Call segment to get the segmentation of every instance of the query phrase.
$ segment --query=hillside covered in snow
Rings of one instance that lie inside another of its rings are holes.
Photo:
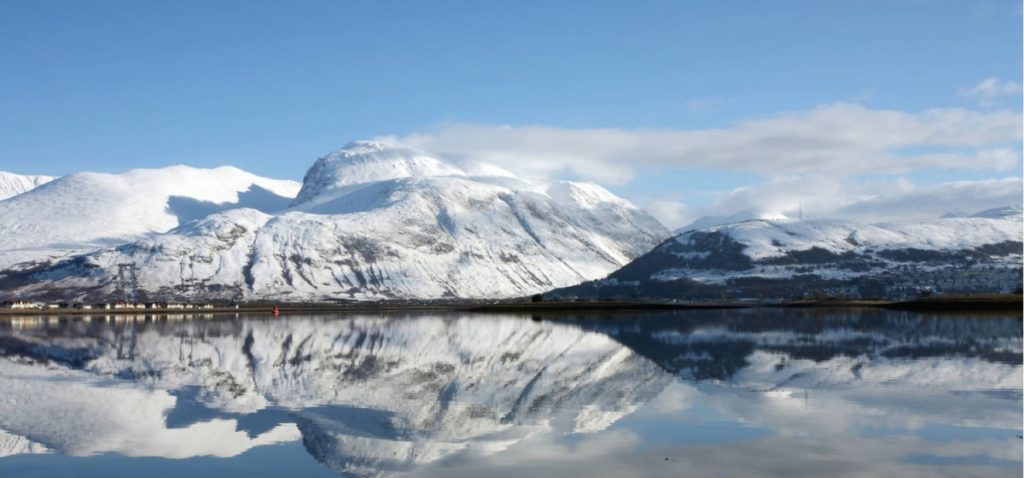
[[[271,212],[285,208],[301,186],[296,182],[263,178],[233,167],[203,169],[184,166],[173,166],[159,169],[137,169],[120,174],[76,173],[58,178],[39,187],[0,202],[0,269],[20,269],[53,261],[62,257],[136,240],[166,231],[214,212],[243,207]]]
[[[698,300],[704,299],[838,297],[899,298],[934,292],[953,293],[1009,292],[1020,286],[1024,222],[1019,206],[980,212],[966,217],[946,217],[924,220],[871,224],[824,220],[775,220],[755,219],[682,232],[608,277],[552,292],[557,297],[617,297]]]
[[[484,165],[457,166],[420,151],[374,142],[356,142],[318,160],[307,173],[295,199],[282,203],[287,187],[230,170],[139,170],[120,175],[79,174],[65,177],[34,191],[0,203],[0,227],[18,232],[4,236],[0,245],[8,271],[0,274],[0,290],[23,297],[42,297],[73,301],[110,299],[118,264],[136,265],[140,297],[145,300],[215,299],[228,300],[271,299],[275,300],[489,298],[522,296],[601,277],[646,252],[670,234],[646,212],[594,184],[563,181],[547,184],[530,183],[498,168]],[[51,262],[53,248],[84,243],[112,245]],[[13,257],[32,259],[16,263]],[[82,201],[81,209],[68,207]]]
[[[0,171],[0,201],[27,192],[48,182],[53,180],[53,177],[40,175],[22,175]]]

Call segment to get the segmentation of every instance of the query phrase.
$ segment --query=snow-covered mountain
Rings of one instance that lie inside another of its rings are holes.
[[[0,202],[0,270],[50,261],[69,254],[85,252],[166,231],[217,211],[241,207],[272,211],[286,208],[301,186],[296,182],[263,178],[233,167],[203,169],[181,166],[158,169],[136,169],[121,174],[77,173],[61,177],[32,190]]]
[[[1009,207],[1004,207],[991,209],[983,211],[971,215],[968,217],[979,218],[1002,219],[1011,219],[1020,218],[1024,213],[1024,209],[1020,206],[1011,206]]]
[[[29,191],[54,179],[54,177],[41,175],[22,175],[0,171],[0,201]]]
[[[2,278],[0,286],[23,296],[48,296],[76,300],[109,298],[114,290],[112,280],[118,263],[135,263],[142,296],[148,299],[195,297],[230,299],[272,298],[286,300],[413,298],[486,298],[522,296],[603,276],[647,251],[670,234],[659,222],[640,209],[596,185],[563,181],[548,185],[527,182],[497,168],[476,166],[468,171],[422,152],[376,142],[356,142],[317,161],[306,175],[301,190],[289,208],[272,214],[244,207],[218,212],[166,232]],[[120,222],[136,223],[118,236],[181,224],[171,212],[155,213],[157,199],[147,210],[155,216]],[[111,233],[110,228],[93,228],[97,219],[80,221],[85,232],[77,231],[73,225],[53,230],[79,238]],[[0,224],[11,224],[10,211],[0,211]],[[109,208],[96,206],[99,215]],[[30,193],[16,199],[29,201]]]
[[[553,292],[555,296],[656,298],[667,299],[796,298],[814,295],[856,297],[904,297],[928,292],[1008,292],[1020,286],[1024,221],[1019,207],[989,210],[970,216],[874,224],[824,220],[753,220],[683,232],[604,279]]]
[[[302,189],[296,198],[294,204],[299,205],[306,203],[320,204],[342,196],[356,188],[382,181],[412,177],[467,176],[462,170],[420,151],[399,146],[388,145],[379,142],[359,141],[350,144],[317,160],[304,177]]]

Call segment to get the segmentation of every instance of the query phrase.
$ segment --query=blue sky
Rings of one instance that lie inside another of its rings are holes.
[[[298,180],[315,158],[358,138],[441,134],[452,125],[539,126],[565,131],[732,131],[746,122],[808,112],[838,104],[917,115],[932,109],[967,110],[987,121],[1000,112],[1019,122],[1022,45],[1021,2],[940,0],[723,2],[672,1],[452,2],[258,2],[0,1],[0,169],[21,173],[64,174],[77,170],[110,171],[184,163],[195,166],[235,165],[261,175]],[[568,165],[555,173],[597,181],[639,202],[674,201],[693,212],[711,207],[737,187],[764,185],[788,173],[786,163],[775,169],[669,160],[629,165],[628,181],[612,181]],[[969,167],[925,165],[898,172],[883,171],[886,180],[930,184],[944,181],[1020,177],[1020,165],[1008,167],[1003,163],[977,161]],[[936,148],[957,154],[1002,149],[1019,163],[1019,134],[972,141],[950,144],[909,140],[882,149],[895,157]],[[862,188],[871,172],[823,170],[799,173],[822,175]],[[611,163],[629,164],[647,152],[624,150],[593,165],[607,169]],[[487,145],[467,149],[449,142],[418,141],[468,154]]]

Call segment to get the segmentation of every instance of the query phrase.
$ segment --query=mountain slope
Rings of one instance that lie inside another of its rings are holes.
[[[36,273],[0,282],[0,286],[27,296],[48,296],[76,300],[108,298],[113,291],[111,280],[119,263],[136,263],[142,295],[150,299],[190,298],[309,300],[337,299],[442,298],[447,297],[480,298],[521,296],[600,277],[647,251],[669,234],[661,224],[641,210],[595,185],[567,182],[544,185],[529,183],[505,173],[479,177],[420,152],[361,141],[319,160],[306,175],[303,188],[290,209],[271,215],[243,208],[217,213],[164,234],[74,258]]]
[[[794,298],[816,295],[864,297],[904,297],[925,291],[966,293],[977,292],[1007,292],[1019,286],[1022,263],[1022,217],[1018,207],[983,212],[967,218],[948,218],[868,225],[828,220],[798,221],[753,220],[681,233],[604,279],[552,292],[557,297],[643,297],[665,299]]]
[[[183,166],[175,166],[161,169],[138,169],[119,174],[77,173],[59,178],[31,191],[0,202],[0,271],[21,262],[46,261],[72,253],[94,250],[102,246],[126,242],[151,234],[165,232],[179,225],[217,211],[238,207],[252,207],[269,211],[285,208],[299,188],[297,183],[259,177],[233,167],[202,169]]]
[[[24,193],[53,180],[55,178],[50,176],[36,175],[22,175],[0,171],[0,201]]]

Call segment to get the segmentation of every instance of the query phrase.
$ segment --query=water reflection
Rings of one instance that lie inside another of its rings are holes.
[[[662,313],[631,316],[525,318],[464,315],[292,317],[283,320],[251,319],[18,320],[0,333],[0,455],[15,457],[39,453],[79,457],[103,455],[184,459],[207,456],[239,461],[294,443],[331,470],[354,476],[415,475],[629,474],[674,476],[685,470],[696,475],[852,475],[869,467],[871,475],[966,474],[1001,476],[1020,469],[1021,329],[1017,318],[946,318],[899,312],[746,310]],[[274,477],[288,470],[268,468],[261,472]]]

